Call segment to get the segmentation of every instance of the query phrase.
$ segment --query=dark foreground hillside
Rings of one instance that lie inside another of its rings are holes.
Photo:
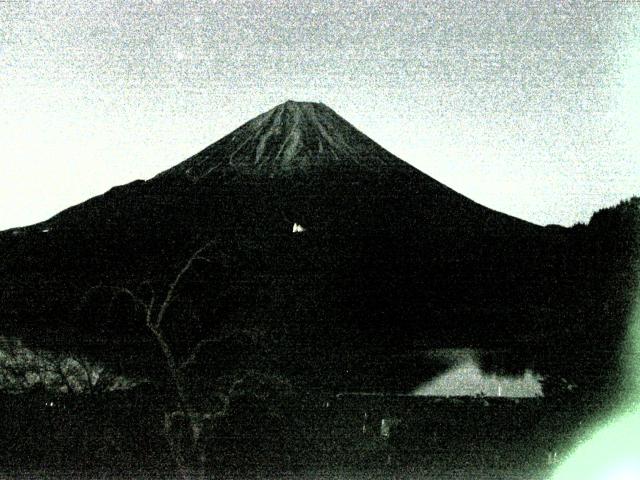
[[[561,405],[541,399],[426,398],[410,397],[365,399],[324,397],[298,399],[287,406],[287,419],[270,416],[249,418],[240,412],[205,431],[206,475],[218,478],[415,478],[540,479],[553,468],[553,451],[560,455],[579,433],[581,424],[594,412],[578,400]],[[3,428],[0,434],[0,469],[6,473],[13,472],[23,477],[60,478],[70,475],[75,478],[175,478],[175,468],[162,427],[162,398],[147,392],[112,395],[98,398],[37,396],[8,396],[0,400]],[[385,421],[393,426],[390,430],[380,429]]]

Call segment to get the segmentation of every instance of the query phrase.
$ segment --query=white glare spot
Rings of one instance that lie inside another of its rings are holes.
[[[294,223],[292,232],[295,233],[305,232],[303,231],[307,230],[299,224],[298,223]]]

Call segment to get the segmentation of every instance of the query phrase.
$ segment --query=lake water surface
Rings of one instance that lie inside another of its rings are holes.
[[[525,364],[512,359],[506,352],[494,352],[471,349],[441,349],[427,352],[425,356],[445,366],[442,372],[425,380],[414,388],[411,393],[415,395],[428,396],[474,396],[528,398],[543,396],[541,381],[542,377]]]

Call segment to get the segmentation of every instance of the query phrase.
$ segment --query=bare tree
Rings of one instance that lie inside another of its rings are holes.
[[[206,252],[213,246],[213,242],[208,242],[193,253],[184,263],[178,272],[162,293],[157,291],[151,281],[144,281],[139,287],[147,294],[138,294],[128,288],[120,286],[103,286],[93,287],[85,296],[85,302],[91,291],[99,289],[111,292],[112,298],[122,295],[126,296],[144,316],[144,322],[163,355],[171,382],[176,394],[177,410],[164,412],[164,430],[180,477],[189,478],[190,465],[196,464],[200,476],[204,475],[205,460],[201,434],[205,423],[225,415],[229,401],[223,400],[221,410],[214,412],[201,412],[193,405],[189,393],[187,372],[196,362],[201,352],[207,345],[218,342],[219,338],[211,337],[199,340],[186,352],[178,353],[178,349],[171,345],[167,331],[167,318],[169,310],[178,295],[179,288],[197,262],[212,263]],[[188,435],[187,442],[183,442],[183,435],[175,431],[178,422],[185,424]],[[219,299],[223,294],[222,289],[218,294]]]

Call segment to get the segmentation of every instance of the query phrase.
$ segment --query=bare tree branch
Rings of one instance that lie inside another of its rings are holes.
[[[136,295],[129,289],[125,287],[113,286],[98,285],[90,288],[85,294],[82,299],[82,303],[86,303],[91,293],[97,291],[101,290],[110,292],[112,295],[111,301],[118,294],[123,294],[129,297],[136,307],[142,308],[146,313],[148,306],[141,298]]]
[[[150,329],[152,326],[152,314],[156,299],[155,295],[151,297],[150,302],[146,310],[146,314],[145,319],[146,324]]]
[[[197,259],[201,258],[201,254],[212,245],[213,242],[207,242],[204,246],[197,250],[188,260],[170,285],[164,300],[157,315],[155,328],[160,330],[166,312],[174,297],[177,286],[179,285],[183,277],[191,268],[193,264]]]
[[[214,344],[219,342],[219,338],[210,338],[201,340],[196,344],[191,353],[187,358],[180,363],[180,368],[183,370],[189,366],[193,365],[196,361],[198,356],[202,350],[206,345]]]
[[[194,261],[196,260],[211,264],[213,263],[211,259],[203,256],[196,256],[198,257],[194,257]]]

